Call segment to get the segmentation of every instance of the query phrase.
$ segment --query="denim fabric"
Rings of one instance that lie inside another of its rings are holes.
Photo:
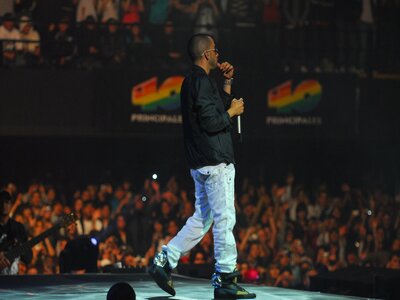
[[[214,222],[213,230],[214,242],[214,253],[216,261],[216,272],[229,273],[233,272],[236,267],[237,252],[235,239],[232,231],[236,221],[234,202],[234,185],[235,169],[233,164],[227,165],[223,163],[216,166],[208,166],[197,169],[191,169],[191,174],[195,183],[195,211],[192,217],[189,218],[184,226],[178,233],[163,249],[168,254],[168,258],[171,268],[175,268],[181,255],[191,250],[204,236]]]

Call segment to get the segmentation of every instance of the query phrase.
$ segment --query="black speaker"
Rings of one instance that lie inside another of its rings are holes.
[[[59,261],[60,269],[60,273],[70,273],[76,270],[85,270],[85,273],[96,273],[98,270],[97,266],[97,262],[99,251],[96,239],[86,236],[81,236],[77,238],[72,240],[71,240],[66,244],[65,249],[61,251]]]
[[[398,285],[400,281],[400,270],[395,270],[370,267],[351,267],[332,272],[328,272],[311,277],[310,288],[313,291],[363,297],[396,300],[400,299],[400,289]]]

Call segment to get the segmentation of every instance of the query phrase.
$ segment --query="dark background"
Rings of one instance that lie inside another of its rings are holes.
[[[185,181],[190,179],[184,157],[180,125],[172,124],[138,124],[129,122],[131,112],[140,112],[140,108],[132,106],[130,102],[130,93],[132,86],[154,76],[164,78],[174,75],[185,75],[154,70],[127,69],[122,71],[107,71],[91,72],[71,70],[0,70],[1,93],[0,110],[0,177],[27,183],[34,178],[57,179],[76,183],[83,182],[134,178],[139,187],[143,179],[156,172],[165,180],[175,173]],[[255,179],[269,182],[283,180],[288,171],[293,171],[301,182],[337,184],[343,180],[362,186],[380,186],[395,192],[400,182],[399,135],[400,121],[398,117],[399,103],[400,86],[396,80],[362,79],[351,75],[275,74],[239,66],[235,84],[235,93],[246,100],[246,112],[243,118],[243,143],[238,143],[238,137],[234,135],[239,176],[249,176]],[[275,113],[267,108],[267,90],[288,79],[298,83],[304,79],[316,79],[323,85],[322,98],[316,109],[308,114],[323,117],[323,126],[283,126],[271,128],[265,125],[265,115]],[[170,112],[160,110],[151,113],[179,114],[179,110]]]

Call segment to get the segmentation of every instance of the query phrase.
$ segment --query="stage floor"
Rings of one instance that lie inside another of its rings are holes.
[[[213,290],[208,280],[187,277],[174,275],[174,283],[177,294],[175,297],[171,297],[160,289],[158,287],[147,274],[88,274],[84,275],[44,275],[22,276],[0,276],[0,300],[38,299],[42,300],[53,299],[67,299],[92,300],[106,299],[107,291],[114,283],[124,281],[129,283],[134,289],[136,293],[137,299],[162,300],[172,299],[177,300],[192,300],[213,299]],[[257,299],[266,300],[278,299],[283,300],[306,300],[311,299],[326,300],[365,299],[367,298],[352,297],[286,289],[251,285],[243,285],[249,290],[257,294]]]

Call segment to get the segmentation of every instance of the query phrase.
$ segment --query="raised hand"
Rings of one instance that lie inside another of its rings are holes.
[[[234,68],[231,64],[227,62],[222,62],[224,63],[218,63],[217,66],[223,74],[226,79],[230,79],[233,78],[234,72]]]

